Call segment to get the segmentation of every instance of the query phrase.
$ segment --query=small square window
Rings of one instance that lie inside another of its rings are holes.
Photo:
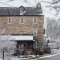
[[[8,24],[11,24],[12,22],[12,18],[10,17],[8,17]]]
[[[33,19],[33,23],[36,24],[37,24],[37,17],[34,17]]]
[[[24,17],[20,18],[20,23],[23,24],[24,24],[24,18],[22,18]]]

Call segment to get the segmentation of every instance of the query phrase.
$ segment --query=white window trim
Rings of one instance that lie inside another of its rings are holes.
[[[38,30],[36,28],[33,32],[34,36],[37,36],[38,32]]]
[[[21,17],[20,19],[20,24],[22,24],[26,23],[25,22],[25,18],[24,17]],[[21,19],[22,18],[23,18],[23,23],[21,22]]]
[[[11,17],[8,17],[8,24],[12,24],[12,18]],[[11,19],[11,23],[9,23],[9,18]]]
[[[33,20],[33,24],[37,24],[38,20],[37,17],[34,17]],[[34,22],[34,18],[36,18],[36,23]]]
[[[23,15],[24,14],[23,7],[20,7],[20,15]]]

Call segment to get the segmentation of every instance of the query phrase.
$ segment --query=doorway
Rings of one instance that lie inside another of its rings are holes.
[[[28,54],[32,54],[32,51],[34,42],[32,41],[17,41],[17,43],[16,47],[20,54],[21,55]]]

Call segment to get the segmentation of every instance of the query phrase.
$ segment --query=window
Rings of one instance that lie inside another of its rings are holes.
[[[37,17],[34,17],[33,19],[33,23],[36,24],[37,24]]]
[[[43,41],[37,41],[38,46],[42,46],[43,45]]]
[[[20,8],[20,15],[23,15],[25,11],[25,9],[22,5]]]
[[[43,29],[43,34],[45,34],[45,29]]]
[[[8,24],[11,24],[12,22],[12,18],[10,17],[8,17]]]
[[[37,36],[37,30],[36,28],[33,32],[34,36]]]
[[[20,23],[23,24],[24,24],[24,17],[20,18]]]

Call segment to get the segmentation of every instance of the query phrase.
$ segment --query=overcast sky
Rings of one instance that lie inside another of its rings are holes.
[[[34,6],[35,4],[36,3],[42,1],[51,2],[51,0],[27,0],[28,2],[29,3],[25,3],[24,0],[11,0],[11,3],[10,0],[0,0],[0,7],[8,7],[9,4],[10,5],[15,7],[19,7],[21,5],[28,6],[26,5],[30,6]],[[23,3],[22,4],[22,2],[23,2]],[[9,6],[9,7],[10,7],[11,6]],[[7,5],[7,4],[8,4],[8,5]]]

